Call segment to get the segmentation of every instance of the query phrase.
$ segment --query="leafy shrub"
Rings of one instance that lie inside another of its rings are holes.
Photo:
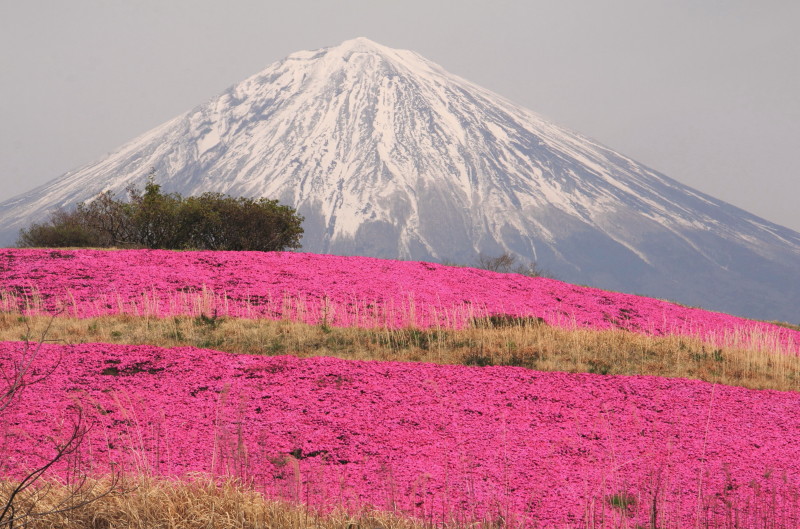
[[[276,251],[299,248],[303,230],[301,226],[303,219],[294,209],[269,199],[236,198],[218,193],[205,193],[199,196],[185,198],[176,193],[163,193],[151,174],[143,191],[129,186],[127,202],[116,199],[111,191],[101,193],[91,201],[79,204],[73,212],[56,211],[44,222],[21,230],[17,245],[21,247],[139,247],[157,249],[185,249],[251,251]]]
[[[177,223],[185,227],[187,240],[192,247],[216,250],[240,250],[262,249],[266,251],[300,247],[299,239],[303,232],[301,225],[302,217],[297,216],[293,208],[280,204],[275,200],[264,199],[235,198],[216,193],[206,193],[197,197],[190,197],[184,201],[179,211],[180,218]]]
[[[33,223],[30,227],[21,230],[17,245],[21,247],[76,247],[101,246],[99,234],[81,222],[78,212],[69,212],[62,210],[55,210],[44,223]]]

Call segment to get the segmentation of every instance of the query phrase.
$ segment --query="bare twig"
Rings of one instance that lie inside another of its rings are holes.
[[[99,499],[117,490],[120,476],[112,470],[111,479],[107,487],[97,493],[86,489],[86,477],[82,470],[77,454],[91,427],[87,421],[82,407],[77,405],[73,407],[72,425],[66,437],[55,443],[55,450],[44,462],[31,470],[27,470],[22,478],[0,489],[0,528],[12,528],[26,525],[30,519],[45,517],[81,507]],[[42,346],[56,316],[53,316],[35,344],[26,339],[20,355],[0,363],[3,385],[0,389],[0,417],[13,404],[20,401],[25,389],[50,377],[61,364],[61,356],[50,366],[43,368],[39,365],[42,354]],[[42,481],[54,466],[73,456],[77,462],[69,471],[74,480],[69,495],[53,503],[48,486]],[[30,335],[30,327],[25,338]]]

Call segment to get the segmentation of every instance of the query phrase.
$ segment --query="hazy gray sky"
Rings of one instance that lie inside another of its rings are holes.
[[[130,139],[191,108],[294,51],[329,46],[362,35],[387,46],[414,50],[453,72],[702,191],[800,232],[800,1],[671,0],[425,1],[340,1],[72,0],[68,1],[0,0],[0,202],[103,155]]]

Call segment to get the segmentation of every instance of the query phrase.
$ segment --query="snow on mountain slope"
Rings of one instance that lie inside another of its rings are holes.
[[[74,204],[108,188],[121,193],[129,183],[141,184],[152,166],[165,189],[190,195],[212,190],[237,195],[270,197],[295,206],[306,218],[303,246],[306,251],[471,263],[478,252],[495,255],[506,250],[548,268],[564,280],[663,297],[747,316],[800,320],[800,235],[689,188],[458,77],[413,52],[388,48],[359,37],[332,48],[295,53],[190,111],[140,136],[110,155],[0,205],[1,242],[10,243],[19,229],[54,207]]]

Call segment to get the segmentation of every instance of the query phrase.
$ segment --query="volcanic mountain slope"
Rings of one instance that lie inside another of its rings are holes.
[[[674,299],[740,315],[798,321],[800,292],[800,234],[769,222],[689,188],[591,140],[557,126],[499,96],[451,74],[413,52],[388,48],[359,37],[335,47],[295,53],[203,104],[137,138],[101,160],[68,173],[43,186],[0,204],[0,243],[11,244],[19,229],[55,207],[67,207],[106,189],[122,192],[131,182],[141,185],[152,166],[165,190],[189,195],[210,191],[249,196],[267,196],[297,207],[305,217],[304,251],[412,259],[472,262],[478,252],[496,254],[506,251],[538,263],[568,281]]]

